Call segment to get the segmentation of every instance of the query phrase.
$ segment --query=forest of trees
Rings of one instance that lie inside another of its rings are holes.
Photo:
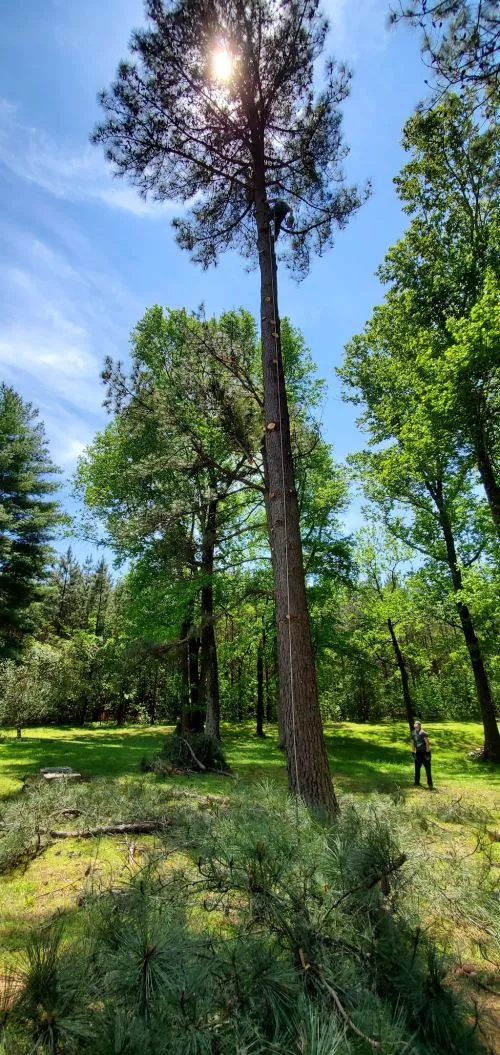
[[[278,314],[277,261],[267,200],[284,191],[294,206],[295,228],[279,246],[281,259],[302,276],[361,205],[366,193],[344,182],[340,106],[349,89],[344,69],[330,67],[321,93],[314,95],[311,70],[323,48],[326,30],[314,2],[287,6],[277,23],[260,23],[259,60],[268,80],[254,86],[270,104],[260,109],[246,89],[258,61],[208,97],[202,89],[205,68],[194,61],[211,26],[194,31],[195,3],[187,19],[149,3],[150,28],[134,35],[133,58],[101,100],[106,116],[95,134],[118,172],[155,197],[195,201],[189,214],[175,223],[179,243],[206,267],[231,245],[259,262],[262,316],[258,322],[243,308],[215,318],[154,305],[136,322],[129,366],[108,360],[102,374],[109,421],[80,459],[74,485],[85,513],[72,525],[57,501],[57,480],[37,412],[5,384],[0,394],[0,637],[2,668],[0,724],[18,728],[34,723],[103,720],[179,723],[185,733],[202,730],[218,740],[221,720],[253,720],[260,736],[267,722],[278,722],[292,789],[335,812],[322,742],[321,719],[375,721],[387,718],[475,718],[484,724],[484,758],[500,762],[496,701],[499,697],[500,365],[500,278],[499,143],[496,68],[473,76],[473,62],[451,76],[454,52],[425,38],[431,61],[448,61],[446,90],[410,117],[402,133],[407,162],[394,180],[409,227],[379,265],[386,296],[347,348],[340,372],[345,398],[358,406],[367,446],[338,465],[320,430],[325,388],[301,333]],[[53,540],[71,532],[92,541],[94,555],[82,563]],[[227,6],[227,30],[235,50],[255,43],[253,23],[245,28]],[[349,501],[362,495],[364,527],[348,535],[342,523]],[[185,50],[190,47],[192,108],[187,107],[180,72]],[[113,572],[101,555],[101,545],[114,555]],[[416,20],[418,5],[400,17]],[[255,3],[256,21],[267,5]]]

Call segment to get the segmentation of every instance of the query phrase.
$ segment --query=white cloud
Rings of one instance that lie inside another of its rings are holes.
[[[0,376],[39,408],[41,418],[45,423],[54,461],[70,472],[78,457],[104,422],[102,404],[104,392],[100,377],[104,354],[123,355],[131,322],[139,313],[138,304],[113,271],[100,270],[85,238],[81,233],[75,251],[71,228],[65,232],[60,222],[55,245],[49,244],[13,225],[3,228],[4,258],[10,262],[0,269]]]
[[[178,209],[176,205],[143,200],[134,188],[113,178],[99,149],[86,145],[77,149],[68,144],[56,143],[40,129],[23,124],[19,117],[19,107],[7,100],[0,100],[0,162],[17,177],[35,184],[57,198],[72,201],[92,201],[142,217],[159,218]]]
[[[72,472],[78,459],[93,439],[93,430],[85,428],[83,424],[70,413],[65,413],[60,410],[54,415],[53,408],[47,408],[42,404],[41,409],[41,417],[45,424],[47,437],[50,443],[51,454],[56,464],[67,472]]]

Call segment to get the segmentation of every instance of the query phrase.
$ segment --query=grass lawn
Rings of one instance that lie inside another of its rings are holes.
[[[67,765],[91,777],[99,776],[121,780],[144,779],[139,773],[140,759],[159,750],[164,736],[173,729],[166,727],[145,727],[132,726],[119,728],[95,725],[83,728],[64,728],[46,727],[27,730],[20,741],[9,731],[5,731],[0,746],[0,797],[9,796],[21,788],[23,777],[49,765]],[[398,787],[412,791],[413,769],[405,723],[398,722],[377,725],[353,723],[327,724],[325,733],[335,783],[342,792],[394,792]],[[427,724],[432,746],[434,780],[438,790],[470,790],[500,808],[500,768],[483,765],[467,758],[468,752],[482,743],[482,728],[479,723],[442,722]],[[234,724],[223,726],[224,746],[234,774],[234,781],[211,774],[198,777],[177,777],[173,782],[227,794],[233,786],[241,788],[266,779],[287,783],[283,753],[278,749],[276,728],[272,727],[264,740],[253,737],[253,723]]]

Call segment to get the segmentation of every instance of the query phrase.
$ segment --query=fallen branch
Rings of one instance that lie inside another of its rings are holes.
[[[181,742],[186,745],[193,759],[198,766],[202,771],[206,771],[206,766],[202,763],[199,760],[195,754],[190,744],[187,739],[181,737]]]
[[[369,1044],[373,1049],[381,1049],[381,1043],[367,1035],[358,1028],[349,1016],[342,1004],[336,992],[325,979],[317,967],[315,972],[321,983],[332,999],[337,1009],[343,1020],[350,1030]]]
[[[157,819],[134,822],[112,822],[108,824],[100,825],[91,828],[80,830],[69,830],[52,829],[40,830],[53,839],[80,838],[91,838],[111,834],[148,834],[166,828],[168,823],[165,819]]]
[[[407,855],[403,852],[391,865],[387,870],[378,873],[372,878],[368,884],[361,884],[345,892],[329,909],[324,919],[349,896],[362,890],[370,890],[380,882],[384,894],[389,893],[390,889],[388,883],[390,875],[404,865],[407,860]]]

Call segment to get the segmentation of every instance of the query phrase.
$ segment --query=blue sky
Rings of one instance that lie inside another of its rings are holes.
[[[47,429],[52,455],[70,480],[78,455],[105,421],[99,376],[105,354],[126,359],[129,331],[151,303],[195,308],[203,301],[209,314],[241,305],[258,314],[258,274],[245,272],[243,261],[229,254],[217,268],[205,274],[175,245],[170,227],[171,207],[142,202],[132,188],[111,178],[99,150],[89,145],[88,136],[98,116],[96,92],[112,80],[118,60],[125,56],[131,29],[142,22],[142,0],[26,0],[3,9],[0,48],[0,376],[38,406]],[[339,459],[363,443],[355,424],[355,409],[342,403],[334,366],[340,363],[345,342],[360,329],[383,293],[374,273],[388,246],[404,231],[405,223],[391,180],[405,160],[400,145],[402,124],[426,92],[426,71],[420,57],[418,33],[405,28],[387,29],[387,0],[326,0],[324,6],[331,20],[330,52],[350,65],[354,73],[351,96],[344,107],[345,139],[352,149],[345,168],[349,180],[373,182],[373,196],[338,239],[335,248],[314,265],[308,278],[298,286],[283,270],[280,279],[280,307],[305,334],[321,375],[328,380],[329,396],[324,412],[324,432]],[[360,517],[355,505],[346,518],[346,527],[356,526]],[[89,547],[82,542],[75,547],[82,555]]]

